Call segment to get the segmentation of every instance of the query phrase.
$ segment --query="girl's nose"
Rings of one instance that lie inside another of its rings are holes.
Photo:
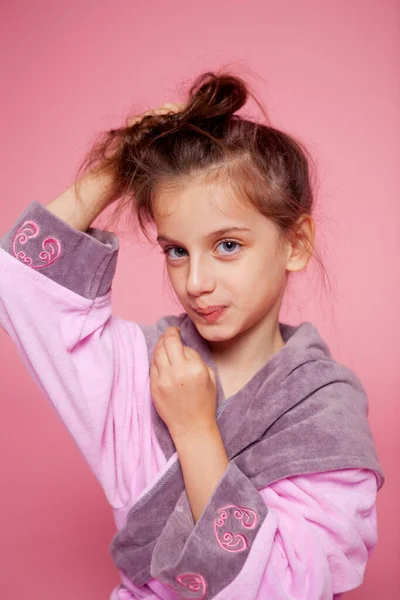
[[[195,296],[199,296],[204,293],[208,293],[214,290],[215,284],[211,265],[206,264],[206,260],[201,262],[198,258],[197,260],[191,260],[186,283],[186,289],[188,294]]]

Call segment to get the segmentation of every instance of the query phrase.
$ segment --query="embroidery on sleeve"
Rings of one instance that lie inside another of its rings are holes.
[[[207,592],[207,587],[206,582],[204,578],[201,574],[197,573],[186,573],[177,576],[176,579],[179,585],[192,592],[197,593],[194,596],[190,595],[190,600],[204,600]],[[168,584],[166,585],[179,595],[179,591]]]
[[[232,504],[218,509],[217,514],[219,516],[214,519],[214,529],[217,541],[221,548],[230,552],[240,552],[246,550],[248,546],[248,541],[245,535],[237,532],[235,536],[231,531],[225,531],[222,536],[221,528],[224,527],[229,516],[232,516],[232,512],[237,521],[232,522],[233,528],[238,524],[247,529],[253,529],[259,520],[256,514],[252,509],[244,507],[240,507]],[[240,524],[236,522],[240,520]]]
[[[17,244],[25,245],[30,238],[35,238],[39,233],[39,226],[33,221],[25,221],[18,229],[13,237],[12,246],[13,252],[15,257],[26,265],[30,266],[34,269],[40,269],[48,266],[55,262],[61,255],[61,244],[56,238],[50,237],[45,239],[42,243],[43,251],[39,253],[39,258],[46,263],[44,264],[33,264],[33,259],[22,250],[17,250]]]

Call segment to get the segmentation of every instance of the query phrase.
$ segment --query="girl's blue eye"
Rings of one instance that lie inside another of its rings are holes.
[[[218,246],[223,245],[226,247],[224,248],[228,250],[227,254],[232,254],[236,252],[232,251],[236,248],[234,247],[240,247],[240,245],[239,243],[232,240],[226,240],[219,243]]]
[[[174,246],[176,247],[170,247],[165,249],[164,252],[168,257],[174,259],[178,259],[182,257],[186,251],[182,248],[178,247]],[[173,251],[176,250],[178,251],[178,255],[176,256],[172,256],[169,251]]]

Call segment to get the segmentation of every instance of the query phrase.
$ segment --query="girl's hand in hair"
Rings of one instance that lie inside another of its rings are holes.
[[[151,115],[166,114],[171,112],[176,113],[182,111],[186,105],[183,103],[166,103],[158,108],[150,110],[140,114],[133,117],[129,117],[126,124],[130,127],[142,120],[144,116]]]

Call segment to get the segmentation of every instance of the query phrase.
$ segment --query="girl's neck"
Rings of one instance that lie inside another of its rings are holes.
[[[280,332],[279,324],[277,315],[268,315],[264,319],[234,338],[225,342],[208,342],[214,361],[219,370],[226,372],[230,371],[233,373],[250,375],[254,374],[275,354],[285,345]]]

